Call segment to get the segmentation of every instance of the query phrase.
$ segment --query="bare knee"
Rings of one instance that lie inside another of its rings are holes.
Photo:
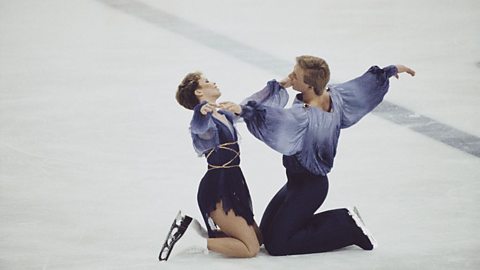
[[[258,254],[260,250],[260,246],[256,237],[251,235],[246,237],[234,238],[236,239],[243,244],[244,248],[238,253],[239,257],[244,258],[250,258],[254,257]]]
[[[240,241],[243,245],[243,247],[239,248],[238,253],[234,255],[235,257],[248,258],[254,257],[259,253],[260,247],[258,239],[255,231],[253,226],[247,224],[246,220],[242,217],[236,216],[233,210],[229,210],[227,214],[224,213],[222,202],[217,203],[217,209],[211,212],[210,215],[213,219],[216,224],[219,225],[220,229],[229,236]]]
[[[250,258],[254,257],[259,253],[260,247],[258,243],[248,243],[250,244],[245,243],[247,250],[246,248],[246,253],[244,254],[245,258]]]
[[[235,257],[242,258],[250,258],[254,257],[259,253],[260,247],[260,246],[255,236],[250,235],[246,234],[248,235],[243,235],[242,237],[238,237],[230,236],[232,238],[238,241],[240,245],[235,256]]]
[[[250,233],[245,234],[238,238],[237,239],[242,242],[245,246],[246,247],[245,258],[250,258],[254,257],[259,253],[260,249],[260,245],[256,234],[252,227],[250,225]]]

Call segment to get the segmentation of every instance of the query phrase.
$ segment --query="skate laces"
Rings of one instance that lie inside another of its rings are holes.
[[[237,144],[237,142],[227,142],[229,143],[224,143],[219,145],[218,148],[221,149],[227,150],[232,152],[235,153],[235,156],[229,161],[221,165],[216,165],[208,164],[208,170],[219,169],[225,169],[230,168],[239,167],[239,165],[230,165],[233,161],[239,157],[240,153],[237,151],[233,149],[228,147],[228,146]],[[215,150],[215,148],[212,148],[206,156],[207,159],[207,161],[210,156]]]

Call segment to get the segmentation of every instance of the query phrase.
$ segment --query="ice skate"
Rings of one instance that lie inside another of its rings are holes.
[[[167,261],[171,253],[173,247],[178,240],[182,237],[190,223],[192,219],[189,217],[182,217],[180,210],[176,216],[174,220],[168,233],[159,255],[159,261]]]
[[[198,221],[185,214],[183,217],[180,210],[173,223],[162,248],[160,252],[159,259],[161,261],[167,261],[171,257],[180,254],[197,253],[208,252],[207,247],[207,240],[206,238],[207,234],[206,230],[202,228]]]
[[[359,213],[358,209],[355,207],[351,208],[348,208],[349,215],[351,216],[355,223],[361,230],[365,237],[362,240],[363,243],[356,244],[359,246],[363,249],[367,250],[371,250],[376,248],[378,246],[377,242],[372,235],[365,225],[365,224]]]

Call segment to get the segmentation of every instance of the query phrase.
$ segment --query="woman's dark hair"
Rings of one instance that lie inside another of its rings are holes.
[[[184,78],[179,86],[178,86],[176,94],[176,99],[179,104],[188,109],[192,110],[200,102],[195,94],[195,90],[200,89],[199,82],[200,79],[203,73],[199,72],[194,72],[192,73],[188,73]]]

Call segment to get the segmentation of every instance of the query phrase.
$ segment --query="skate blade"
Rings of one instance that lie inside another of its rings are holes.
[[[174,220],[168,233],[158,257],[159,261],[167,261],[176,242],[182,237],[192,220],[192,218],[186,215],[182,217],[181,211],[179,211],[176,216]]]

